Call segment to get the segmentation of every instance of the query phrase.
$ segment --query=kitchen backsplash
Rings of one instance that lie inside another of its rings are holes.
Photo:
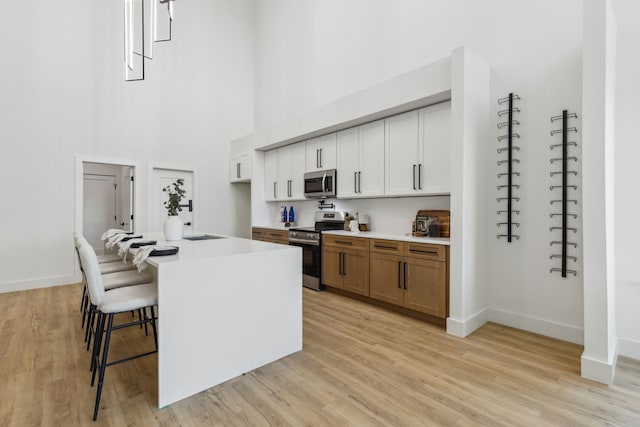
[[[433,210],[439,209],[450,210],[450,196],[426,196],[424,197],[384,198],[376,199],[351,199],[347,200],[327,199],[326,203],[335,203],[335,210],[345,211],[354,216],[358,212],[369,216],[369,229],[373,231],[394,234],[403,234],[410,233],[412,223],[418,210],[424,209]],[[293,205],[296,215],[296,225],[303,226],[313,226],[315,212],[318,210],[318,200],[308,200],[307,201],[291,202],[287,204],[281,202],[277,203],[269,203],[270,215],[274,224],[278,222],[280,206],[285,205],[288,209]]]

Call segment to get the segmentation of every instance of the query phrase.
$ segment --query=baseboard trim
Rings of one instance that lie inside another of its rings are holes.
[[[614,362],[612,363],[596,360],[583,355],[581,358],[581,376],[585,378],[605,384],[612,384],[614,378],[616,357],[613,358]]]
[[[446,327],[446,333],[463,338],[467,336],[483,325],[488,321],[487,309],[483,309],[472,316],[464,320],[455,319],[451,317],[447,318]]]
[[[583,345],[584,341],[584,332],[582,328],[568,325],[543,319],[498,309],[490,308],[488,311],[488,320],[492,322],[554,338],[561,340]]]
[[[618,338],[618,355],[635,359],[640,360],[640,341],[636,341],[631,339],[623,338]]]
[[[8,282],[0,283],[0,293],[4,293],[22,291],[33,289],[45,288],[50,287],[70,284],[79,282],[81,277],[72,275],[59,275],[57,276],[51,276],[42,278],[22,280],[20,281]]]

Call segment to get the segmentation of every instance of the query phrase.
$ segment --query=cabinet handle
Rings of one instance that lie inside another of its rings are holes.
[[[237,178],[240,178],[241,177],[240,170],[240,163],[237,163]]]
[[[358,172],[358,193],[361,193],[361,172]]]
[[[292,197],[291,184],[292,186],[292,180],[288,180],[287,183],[287,189],[288,197]]]
[[[416,175],[416,166],[414,163],[413,168],[413,189],[416,190],[416,179],[415,181]]]
[[[407,264],[405,261],[404,266],[404,288],[405,290],[408,289],[407,284]]]
[[[316,151],[316,166],[319,170],[320,166],[320,157],[319,159],[320,154],[320,150],[318,148]]]
[[[337,244],[348,245],[352,245],[352,242],[346,241],[340,241],[336,240],[335,243]]]
[[[380,245],[376,243],[374,246],[377,249],[396,250],[397,250],[397,247],[390,246]]]
[[[319,149],[320,159],[320,166],[322,169],[323,165],[322,158],[322,153],[323,149],[321,148]]]
[[[438,253],[437,251],[433,251],[414,249],[409,249],[409,252],[426,254],[431,255],[438,255]]]
[[[418,164],[418,189],[422,190],[421,183],[421,172],[422,164]]]
[[[346,253],[342,253],[343,257],[343,275],[345,276],[347,275],[346,266]]]
[[[277,197],[276,187],[277,183],[275,182],[274,181],[273,188],[273,194],[275,200]]]
[[[342,252],[339,252],[339,275],[342,275],[343,267],[343,263]]]
[[[403,261],[399,261],[398,264],[398,288],[401,289],[402,289],[401,282],[402,262]]]
[[[359,192],[357,190],[357,172],[354,172],[354,193],[355,193]]]

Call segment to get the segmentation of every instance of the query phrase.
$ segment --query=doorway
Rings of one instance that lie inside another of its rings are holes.
[[[110,228],[118,228],[132,231],[140,225],[134,223],[134,212],[137,201],[135,187],[137,183],[134,178],[137,163],[97,157],[86,157],[76,156],[76,212],[75,231],[81,233],[89,242],[99,255],[104,252],[104,245],[100,238],[103,232]]]
[[[151,188],[150,213],[150,217],[151,230],[160,231],[163,229],[163,224],[168,215],[164,203],[167,199],[167,194],[161,190],[174,183],[179,179],[183,179],[184,183],[182,187],[186,192],[181,203],[182,210],[179,214],[179,218],[183,221],[185,233],[194,230],[196,225],[196,210],[197,204],[195,198],[195,170],[173,169],[161,167],[152,167]]]

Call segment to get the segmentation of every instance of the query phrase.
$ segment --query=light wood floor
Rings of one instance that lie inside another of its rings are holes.
[[[79,321],[79,284],[17,293],[0,294],[0,426],[71,426],[75,425],[144,426],[220,426],[273,425],[356,426],[495,425],[515,426],[640,425],[640,364],[630,359],[620,359],[615,385],[609,387],[580,378],[579,370],[582,347],[489,323],[464,340],[446,335],[443,329],[333,294],[304,290],[304,350],[161,410],[156,409],[156,356],[108,367],[98,422],[91,421],[95,389],[89,386],[88,354],[84,351]],[[139,329],[131,329],[112,341],[113,351],[139,349],[153,345]]]

